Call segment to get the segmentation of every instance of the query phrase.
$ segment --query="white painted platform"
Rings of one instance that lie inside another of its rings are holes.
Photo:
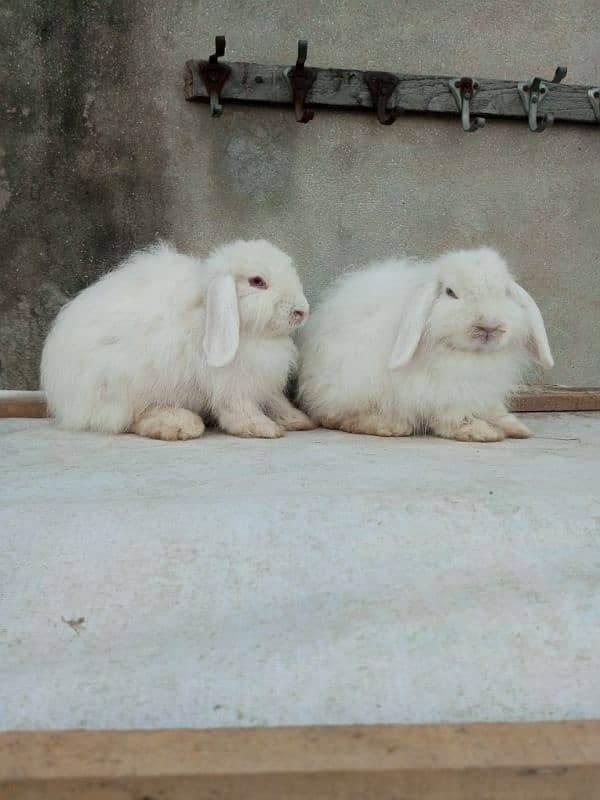
[[[527,416],[539,438],[486,445],[461,444],[432,439],[387,440],[325,431],[291,434],[278,441],[247,441],[212,433],[199,441],[170,444],[137,438],[64,433],[45,420],[0,420],[0,728],[141,727],[516,720],[600,717],[600,414]],[[86,619],[72,628],[63,620]]]

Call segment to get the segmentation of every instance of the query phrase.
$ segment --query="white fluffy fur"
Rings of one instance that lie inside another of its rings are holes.
[[[204,428],[202,417],[210,414],[224,430],[240,436],[280,437],[285,429],[311,428],[310,420],[287,401],[283,391],[298,354],[291,335],[309,308],[290,257],[266,241],[238,241],[216,249],[204,263],[162,244],[132,255],[122,265],[83,291],[61,310],[49,334],[42,354],[41,377],[50,410],[62,427],[115,433],[129,431],[156,438],[182,439],[200,436]],[[248,279],[260,275],[268,285],[267,290],[250,285]]]
[[[390,261],[344,276],[312,315],[302,335],[299,386],[300,402],[313,420],[321,425],[357,433],[396,436],[428,431],[441,436],[462,440],[497,441],[507,436],[524,437],[530,433],[505,407],[505,400],[525,374],[532,357],[547,368],[553,363],[540,313],[530,296],[514,282],[504,261],[494,250],[486,248],[448,253],[431,262]],[[481,326],[496,330],[486,336]],[[446,293],[451,288],[457,299]]]

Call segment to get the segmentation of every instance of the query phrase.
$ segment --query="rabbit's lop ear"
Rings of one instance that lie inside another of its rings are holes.
[[[217,367],[224,366],[232,361],[237,351],[239,344],[239,330],[240,324],[237,295],[235,281],[231,275],[218,275],[209,283],[206,306],[206,323],[203,344],[203,349],[210,366]]]
[[[404,306],[399,330],[388,363],[389,369],[395,369],[407,365],[414,356],[424,331],[430,313],[438,291],[438,281],[430,281],[419,286],[415,290],[407,299]]]
[[[543,367],[548,369],[554,366],[554,362],[541,313],[537,305],[528,292],[515,282],[511,280],[511,292],[517,301],[525,310],[529,323],[529,336],[528,347],[535,361]]]

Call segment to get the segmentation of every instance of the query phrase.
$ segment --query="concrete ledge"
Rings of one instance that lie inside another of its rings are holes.
[[[0,662],[0,729],[147,728],[520,721],[600,718],[600,691],[596,668],[600,646],[598,539],[600,460],[600,416],[593,413],[530,415],[533,439],[479,445],[416,437],[387,439],[320,430],[289,434],[277,441],[244,440],[210,431],[199,440],[174,444],[137,437],[64,432],[48,420],[0,420],[2,499],[0,505],[3,656]]]
[[[597,676],[600,622],[597,567],[600,418],[597,414],[543,414],[530,418],[536,439],[474,446],[433,439],[384,440],[325,431],[291,434],[276,442],[248,441],[213,433],[196,442],[176,443],[63,432],[46,420],[3,420],[0,424],[0,467],[2,474],[0,585],[3,591],[0,709],[0,800],[83,800],[164,797],[173,800],[376,800],[394,797],[422,800],[596,800],[600,777],[600,699]]]

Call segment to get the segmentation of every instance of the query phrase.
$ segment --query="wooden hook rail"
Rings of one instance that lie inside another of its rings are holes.
[[[598,107],[600,87],[571,85],[554,82],[560,71],[566,75],[566,68],[559,68],[554,79],[542,80],[532,76],[526,81],[510,81],[450,76],[371,72],[356,70],[312,67],[304,73],[310,72],[312,80],[304,84],[302,102],[313,108],[324,107],[340,109],[375,109],[381,121],[390,124],[393,116],[381,107],[380,100],[374,93],[374,76],[388,76],[385,106],[396,117],[403,112],[461,115],[460,101],[456,90],[475,85],[475,91],[467,95],[469,104],[468,113],[485,118],[508,118],[529,120],[531,130],[531,116],[528,112],[529,88],[541,90],[535,102],[546,123],[556,120],[600,125]],[[196,60],[186,61],[185,95],[188,100],[209,100],[212,93],[211,108],[219,101],[288,105],[298,111],[298,94],[292,83],[300,61],[294,65],[271,65],[241,62],[218,62],[216,53],[211,62]],[[299,53],[303,53],[301,64],[303,69],[307,42],[299,42]],[[298,122],[306,122],[313,117],[309,114],[296,114]],[[218,37],[220,46],[219,55],[224,51],[224,37]],[[479,125],[463,126],[467,130],[483,126]],[[218,99],[214,87],[219,84]]]

